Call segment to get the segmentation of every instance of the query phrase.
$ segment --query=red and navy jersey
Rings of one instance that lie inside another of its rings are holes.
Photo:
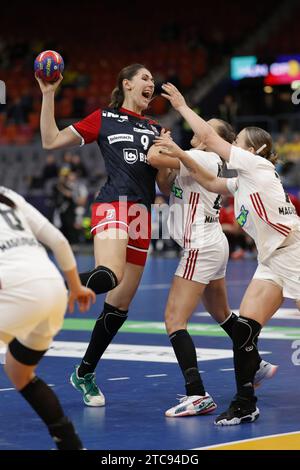
[[[69,127],[82,139],[82,145],[97,141],[104,159],[108,178],[106,183],[101,189],[96,199],[97,202],[110,202],[118,200],[120,196],[127,196],[127,200],[142,203],[150,209],[155,197],[155,182],[157,170],[151,167],[147,162],[146,155],[155,137],[159,135],[161,128],[155,121],[122,108],[118,110],[109,108],[97,110],[82,120]]]

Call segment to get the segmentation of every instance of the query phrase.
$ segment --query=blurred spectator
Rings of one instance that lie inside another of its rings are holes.
[[[288,193],[290,199],[293,205],[294,205],[298,216],[300,216],[300,202],[299,198],[295,195],[290,193]]]
[[[169,254],[174,255],[178,255],[181,250],[179,246],[174,240],[170,238],[167,222],[169,214],[169,207],[164,196],[157,194],[155,201],[152,207],[152,238],[150,247],[150,251],[152,255],[164,255]]]
[[[64,168],[69,169],[71,172],[72,166],[72,161],[73,153],[69,150],[64,153],[61,167]]]
[[[81,159],[80,155],[76,154],[73,154],[71,158],[71,171],[76,173],[79,179],[80,178],[85,178],[89,175],[88,174],[87,170]]]
[[[223,101],[219,106],[219,117],[227,122],[234,125],[237,114],[238,109],[238,105],[233,96],[229,94],[227,94],[226,96],[225,94]]]
[[[83,181],[79,179],[77,173],[73,171],[68,174],[67,182],[69,187],[72,191],[72,196],[75,203],[75,225],[78,231],[82,228],[82,221],[87,203],[88,199],[88,190],[86,185]]]
[[[46,157],[46,161],[42,171],[41,179],[43,185],[45,183],[49,180],[58,177],[58,166],[56,162],[56,159],[54,154],[48,154]]]
[[[70,171],[68,168],[64,167],[60,170],[58,181],[53,189],[54,213],[54,223],[62,232],[71,244],[78,244],[78,235],[77,230],[75,227],[75,214],[76,204],[73,195],[73,189],[68,178]]]

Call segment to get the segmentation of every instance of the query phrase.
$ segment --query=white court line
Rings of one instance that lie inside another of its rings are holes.
[[[118,378],[111,378],[106,380],[111,381],[125,380],[129,380],[131,378],[129,377],[120,377]]]
[[[220,371],[234,371],[234,368],[226,368],[224,369],[220,369]]]
[[[14,388],[2,388],[1,390],[0,388],[0,392],[7,391],[16,391],[16,389]],[[52,384],[48,384],[49,387],[53,387],[56,385]]]
[[[151,375],[145,375],[145,377],[150,378],[160,377],[164,377],[168,375],[166,374],[155,374]]]

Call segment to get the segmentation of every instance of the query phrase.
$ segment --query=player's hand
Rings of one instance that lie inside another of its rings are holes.
[[[74,308],[75,302],[77,302],[80,312],[85,312],[90,309],[91,303],[96,303],[96,294],[90,289],[86,287],[82,286],[77,290],[72,292],[72,289],[69,293],[69,297],[68,304],[70,313],[74,313]]]
[[[51,93],[53,93],[56,91],[60,84],[63,79],[62,73],[61,75],[60,73],[60,77],[56,82],[52,83],[47,82],[43,80],[35,75],[35,77],[40,87],[42,93],[45,94],[53,92]]]
[[[162,128],[160,134],[161,137],[166,136],[171,138],[172,139],[171,135],[171,131],[169,130],[164,129],[166,128]]]
[[[159,152],[171,157],[178,158],[178,154],[182,153],[181,152],[181,148],[174,142],[170,136],[165,135],[161,137],[157,137],[154,142],[155,146],[159,147]]]
[[[187,105],[186,104],[184,97],[174,85],[168,82],[168,83],[162,85],[162,88],[164,92],[164,93],[160,94],[169,101],[174,108],[174,109],[178,110],[182,107]]]

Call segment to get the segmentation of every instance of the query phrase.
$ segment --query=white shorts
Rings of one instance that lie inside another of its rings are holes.
[[[34,350],[41,351],[48,349],[51,343],[53,338],[62,327],[65,312],[67,305],[67,292],[62,278],[57,276],[57,279],[50,279],[36,280],[33,282],[27,280],[15,286],[0,289],[0,339],[8,344],[12,339],[16,338],[25,346]]]
[[[228,240],[224,234],[224,238],[218,243],[207,248],[197,249],[185,249],[183,253],[177,269],[175,275],[183,278],[205,284],[209,284],[210,281],[220,279],[225,277],[229,254]]]
[[[282,288],[283,297],[299,300],[300,298],[300,242],[278,249],[263,263],[259,263],[253,279],[267,280],[273,282]]]

